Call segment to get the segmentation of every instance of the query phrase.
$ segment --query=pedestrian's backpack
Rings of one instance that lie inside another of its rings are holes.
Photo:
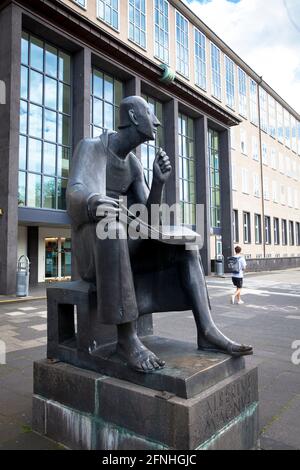
[[[240,270],[240,266],[239,261],[240,257],[231,256],[227,258],[227,266],[229,271],[234,274],[238,274]]]

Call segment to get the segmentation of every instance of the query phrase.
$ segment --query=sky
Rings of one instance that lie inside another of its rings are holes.
[[[259,75],[291,106],[300,114],[300,0],[183,0],[193,11]]]

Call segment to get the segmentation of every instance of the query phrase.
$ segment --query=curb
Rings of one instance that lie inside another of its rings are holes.
[[[0,304],[5,304],[14,303],[25,302],[39,300],[45,300],[48,298],[45,296],[40,296],[38,297],[30,297],[22,298],[10,299],[0,300]]]

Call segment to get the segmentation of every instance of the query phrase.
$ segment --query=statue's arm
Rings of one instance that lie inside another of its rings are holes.
[[[67,188],[67,211],[73,222],[78,227],[86,223],[91,222],[91,217],[89,209],[89,203],[94,198],[99,196],[99,194],[92,191],[89,184],[87,170],[89,164],[87,160],[87,156],[89,151],[88,143],[83,139],[78,145],[73,155],[72,164],[70,175]]]

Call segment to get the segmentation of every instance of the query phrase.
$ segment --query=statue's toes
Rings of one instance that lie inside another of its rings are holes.
[[[151,362],[150,359],[146,359],[148,360],[144,361],[143,365],[143,369],[146,371],[151,371],[155,368],[154,367]]]
[[[162,367],[160,363],[160,360],[155,356],[153,356],[150,360],[150,361],[152,365],[155,370],[160,369]]]
[[[253,348],[251,345],[247,345],[234,343],[235,344],[232,344],[231,350],[233,354],[242,355],[249,355],[253,354]]]

